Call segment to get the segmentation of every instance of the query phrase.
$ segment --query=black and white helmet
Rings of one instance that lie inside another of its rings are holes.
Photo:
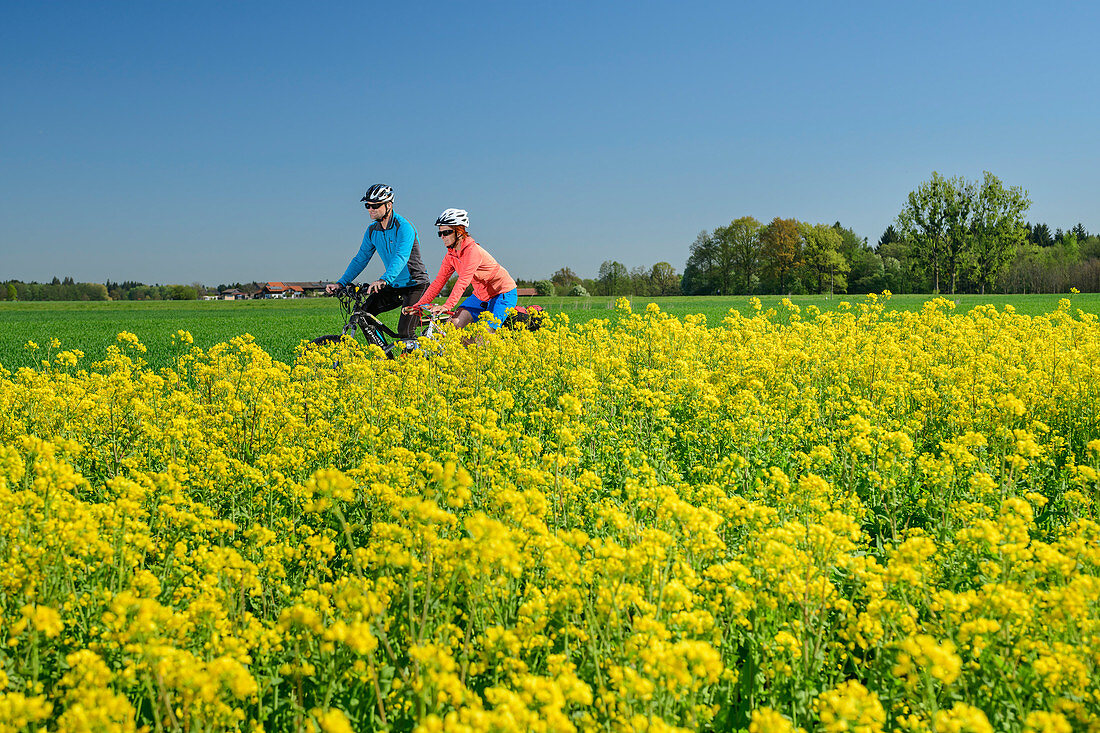
[[[361,202],[376,203],[383,203],[392,201],[393,197],[393,192],[392,187],[384,184],[375,184],[368,188]]]
[[[468,214],[465,210],[453,208],[448,208],[436,219],[436,226],[462,226],[469,227],[469,218]]]

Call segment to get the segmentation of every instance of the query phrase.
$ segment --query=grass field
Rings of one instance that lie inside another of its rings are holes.
[[[37,357],[25,347],[31,340],[45,350],[53,337],[61,341],[62,348],[83,350],[88,360],[101,360],[120,331],[131,331],[147,346],[149,363],[160,364],[173,352],[172,335],[181,329],[192,333],[195,345],[204,348],[246,333],[277,360],[290,360],[299,341],[339,331],[343,324],[341,312],[335,300],[325,299],[237,301],[52,302],[0,303],[0,365],[10,369],[32,363]],[[632,297],[634,308],[653,301],[672,315],[703,314],[713,325],[733,309],[746,313],[751,310],[749,296],[717,297]],[[614,297],[576,298],[524,298],[524,304],[539,303],[551,313],[566,313],[573,322],[614,317]],[[961,312],[982,304],[1011,305],[1023,315],[1038,315],[1054,311],[1062,295],[953,295]],[[824,311],[835,310],[841,302],[858,303],[866,296],[793,296],[790,300],[803,309],[812,305]],[[933,295],[893,295],[887,309],[915,311]],[[1071,296],[1074,308],[1100,314],[1100,294],[1079,294]],[[778,296],[760,297],[765,309],[776,308],[775,319],[785,323],[789,314]],[[393,326],[396,321],[396,311],[383,318]]]

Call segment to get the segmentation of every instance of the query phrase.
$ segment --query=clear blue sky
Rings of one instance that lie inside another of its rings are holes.
[[[518,278],[544,278],[563,265],[592,277],[603,260],[616,259],[631,267],[667,260],[681,272],[695,235],[745,215],[844,224],[874,242],[899,211],[907,194],[935,171],[978,181],[985,169],[1031,193],[1030,221],[1100,231],[1100,5],[1083,2],[742,3],[568,2],[550,3],[0,2],[0,279],[134,280],[168,283],[335,279],[355,252],[369,219],[358,201],[368,184],[386,181],[397,190],[397,209],[421,230],[423,256],[433,275],[442,257],[433,219],[447,206],[469,209],[473,234]]]

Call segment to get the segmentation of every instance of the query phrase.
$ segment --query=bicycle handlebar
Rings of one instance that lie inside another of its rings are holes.
[[[426,316],[428,320],[440,320],[454,316],[454,311],[448,310],[437,313],[432,313],[428,304],[424,304],[417,306],[412,306],[418,309],[422,319]]]
[[[336,288],[330,292],[326,289],[325,296],[328,297],[338,297],[342,295],[354,295],[359,290],[359,286],[353,283],[347,284],[342,284],[336,283]]]

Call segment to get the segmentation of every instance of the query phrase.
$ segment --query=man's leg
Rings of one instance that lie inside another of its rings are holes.
[[[400,303],[400,299],[395,289],[385,285],[383,288],[368,296],[363,305],[363,311],[377,316],[394,308]]]

